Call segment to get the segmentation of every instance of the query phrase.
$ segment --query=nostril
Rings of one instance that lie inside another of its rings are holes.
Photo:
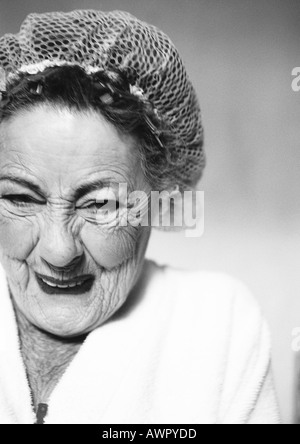
[[[76,257],[66,266],[71,267],[73,267],[77,265],[82,261],[83,257],[83,255],[80,255]]]

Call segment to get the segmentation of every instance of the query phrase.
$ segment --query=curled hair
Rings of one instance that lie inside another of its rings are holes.
[[[89,75],[79,65],[46,68],[42,73],[34,74],[20,73],[17,78],[11,80],[7,86],[7,91],[3,93],[0,103],[0,122],[11,117],[21,110],[28,109],[42,103],[46,103],[66,107],[72,110],[83,111],[94,110],[101,113],[107,121],[114,125],[117,129],[123,133],[131,135],[137,140],[138,152],[145,176],[152,188],[159,191],[173,186],[179,182],[176,173],[183,159],[179,159],[171,148],[176,143],[172,132],[159,116],[149,101],[141,99],[132,93],[131,86],[136,81],[126,72],[111,72],[99,71]]]

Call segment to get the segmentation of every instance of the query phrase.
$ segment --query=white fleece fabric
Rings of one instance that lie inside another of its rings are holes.
[[[113,318],[89,335],[50,398],[45,424],[276,424],[280,422],[271,373],[269,332],[258,306],[243,284],[226,275],[207,272],[188,272],[157,266],[154,262],[146,261],[143,278],[134,300],[129,300]],[[35,424],[36,418],[31,403],[31,395],[20,350],[17,326],[4,272],[0,266],[0,424]]]

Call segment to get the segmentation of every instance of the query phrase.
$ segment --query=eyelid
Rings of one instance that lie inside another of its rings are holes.
[[[88,206],[96,204],[102,204],[104,205],[105,203],[111,201],[108,199],[100,199],[102,200],[98,199],[94,199],[92,200],[88,200],[81,205],[82,208],[88,207]]]
[[[103,206],[107,205],[111,202],[115,202],[117,211],[120,207],[120,203],[119,201],[115,199],[115,200],[107,198],[107,199],[90,200],[86,202],[79,206],[76,206],[76,208],[78,208],[85,209],[90,207],[91,206],[99,204],[103,204]]]
[[[45,198],[42,194],[36,191],[18,184],[9,184],[5,183],[0,193],[2,195],[6,194],[7,195],[31,195],[36,196],[42,199]]]
[[[88,202],[92,202],[92,203],[96,202],[101,203],[101,201],[106,200],[118,200],[117,197],[118,197],[116,193],[114,191],[112,187],[106,186],[104,188],[92,191],[91,191],[87,194],[79,199],[78,202],[82,202],[84,204]]]
[[[0,196],[4,199],[11,200],[15,200],[18,198],[23,199],[21,198],[26,199],[31,200],[31,201],[39,204],[43,204],[46,202],[41,200],[29,194],[23,193],[6,193],[8,194],[3,194]]]

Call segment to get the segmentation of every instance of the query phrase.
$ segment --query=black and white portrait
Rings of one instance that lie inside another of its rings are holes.
[[[30,1],[0,0],[0,424],[97,424],[103,437],[135,440],[139,438],[196,438],[199,424],[300,424],[300,290],[299,273],[300,105],[299,0],[254,0],[76,0]],[[112,425],[125,425],[121,431]]]

